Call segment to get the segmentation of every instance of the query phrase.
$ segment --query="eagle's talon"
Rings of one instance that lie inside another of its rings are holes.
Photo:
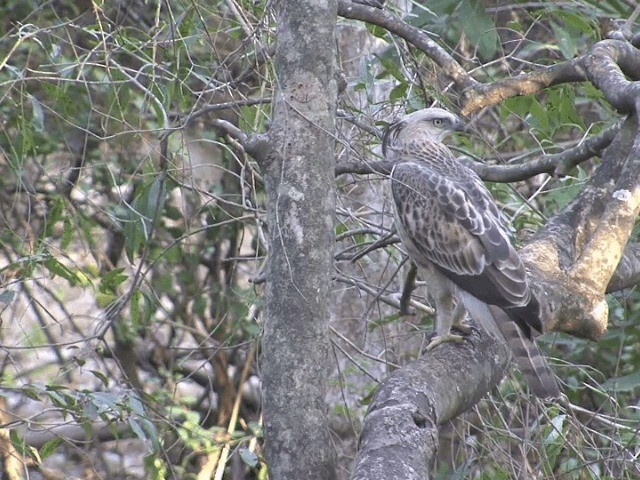
[[[474,331],[478,331],[477,328],[470,324],[466,323],[461,323],[454,325],[452,328],[460,332],[465,335],[469,335],[473,333]]]
[[[440,335],[433,337],[427,346],[425,351],[429,351],[441,344],[450,342],[454,342],[458,343],[464,340],[465,336],[449,333],[450,334]]]

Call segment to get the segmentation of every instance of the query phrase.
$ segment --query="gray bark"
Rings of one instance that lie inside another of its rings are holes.
[[[496,341],[487,334],[475,331],[461,344],[450,343],[439,347],[390,375],[380,386],[376,392],[365,417],[353,480],[377,479],[420,480],[430,478],[438,444],[438,427],[475,405],[484,395],[487,390],[498,383],[509,364],[511,356],[507,345]]]
[[[335,1],[305,0],[284,0],[278,3],[275,66],[278,86],[274,100],[273,123],[268,135],[268,152],[259,160],[267,192],[269,236],[262,358],[266,455],[271,479],[329,479],[335,477],[334,457],[328,434],[325,399],[328,357],[328,298],[330,290],[334,239],[335,191],[334,128],[337,91],[335,77],[335,32],[337,9]]]

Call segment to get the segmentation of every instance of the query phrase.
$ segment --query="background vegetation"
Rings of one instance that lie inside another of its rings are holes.
[[[267,131],[271,117],[270,104],[277,77],[272,61],[276,27],[271,3],[246,0],[139,1],[4,1],[0,6],[0,341],[3,476],[33,478],[267,478],[262,443],[259,344],[267,235],[265,193],[261,170],[243,148],[243,136]],[[407,306],[400,300],[408,267],[390,235],[392,222],[382,174],[361,174],[355,166],[378,162],[381,129],[403,113],[434,103],[456,110],[448,79],[430,57],[382,27],[342,18],[338,20],[340,87],[336,141],[337,175],[336,246],[330,359],[329,424],[342,478],[351,470],[362,415],[377,383],[402,363],[419,355],[433,318],[420,283]],[[640,343],[638,292],[633,288],[609,295],[609,329],[598,343],[550,333],[542,341],[571,403],[547,406],[525,395],[516,373],[476,407],[443,429],[437,469],[440,478],[639,478],[638,419]],[[635,30],[634,2],[621,0],[552,2],[436,0],[385,5],[385,9],[424,30],[479,80],[485,82],[574,58],[622,23]],[[565,83],[535,95],[511,97],[469,120],[474,134],[454,141],[460,154],[497,164],[517,165],[566,150],[614,125],[620,117],[590,83]],[[600,159],[592,158],[559,175],[540,174],[516,183],[491,183],[491,188],[522,243],[581,190]]]

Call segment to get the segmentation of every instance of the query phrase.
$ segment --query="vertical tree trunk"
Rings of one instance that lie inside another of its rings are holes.
[[[275,67],[277,76],[272,127],[269,132],[270,151],[261,163],[267,191],[269,238],[262,363],[264,384],[264,418],[266,441],[266,456],[272,479],[329,479],[335,477],[334,457],[327,429],[325,397],[328,348],[328,298],[330,289],[334,238],[335,192],[334,128],[337,91],[335,77],[335,30],[338,10],[335,1],[310,0],[282,0],[278,2],[277,39]]]

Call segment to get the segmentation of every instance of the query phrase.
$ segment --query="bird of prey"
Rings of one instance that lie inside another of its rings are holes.
[[[542,331],[539,303],[530,291],[525,268],[511,241],[505,220],[484,184],[475,172],[458,161],[442,140],[452,131],[462,129],[463,124],[457,116],[441,108],[427,108],[408,115],[389,127],[382,144],[384,157],[394,164],[391,175],[391,185],[397,230],[403,245],[412,261],[418,266],[436,306],[436,334],[428,349],[447,341],[459,341],[462,337],[451,332],[453,326],[469,331],[464,322],[467,313],[494,337],[506,340],[533,393],[542,398],[560,396],[558,384],[546,361],[533,341],[534,335]]]

